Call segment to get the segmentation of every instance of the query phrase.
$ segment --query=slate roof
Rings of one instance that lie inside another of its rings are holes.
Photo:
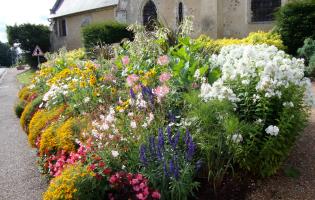
[[[117,5],[119,2],[119,0],[57,0],[52,9],[51,8],[51,13],[50,18],[54,18],[73,14],[82,12],[96,9],[101,8]]]

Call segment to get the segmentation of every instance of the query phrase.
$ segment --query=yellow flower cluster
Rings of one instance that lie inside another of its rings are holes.
[[[65,106],[60,106],[62,107],[58,107],[51,110],[40,110],[35,113],[30,122],[29,127],[29,131],[28,140],[31,145],[31,146],[36,147],[36,145],[35,145],[37,137],[41,135],[42,132],[47,126],[49,124],[53,121],[58,119],[63,112],[65,108]]]
[[[265,32],[260,31],[256,32],[253,32],[248,35],[248,37],[241,39],[230,38],[226,38],[215,40],[212,39],[207,36],[203,35],[202,35],[195,41],[201,44],[206,50],[212,53],[218,53],[221,49],[222,47],[230,45],[245,44],[254,44],[252,45],[259,44],[264,44],[273,45],[277,47],[279,49],[284,50],[285,48],[279,34],[270,32]]]
[[[32,82],[35,83],[39,80],[41,80],[44,82],[51,79],[52,78],[61,71],[70,67],[75,67],[79,61],[84,59],[85,57],[85,53],[84,49],[80,49],[67,52],[64,48],[62,51],[61,49],[58,53],[52,54],[47,54],[48,60],[47,62],[42,64],[41,66],[41,70],[38,71]]]
[[[55,132],[57,125],[54,123],[52,123],[44,130],[41,136],[40,147],[39,146],[39,151],[41,155],[45,154],[45,151],[50,151],[57,147],[56,136]]]
[[[57,148],[61,150],[65,150],[70,152],[75,150],[75,138],[77,138],[76,135],[75,130],[77,129],[74,127],[79,126],[80,121],[78,119],[74,118],[70,118],[64,122],[61,126],[56,129],[56,138]]]
[[[19,91],[18,96],[20,100],[27,100],[27,99],[31,94],[32,93],[28,87],[24,87]]]
[[[156,72],[155,68],[150,69],[148,72],[145,73],[141,71],[139,74],[140,76],[141,83],[146,86],[153,82],[155,77],[156,77],[157,72]]]
[[[45,200],[71,200],[75,198],[75,193],[81,188],[76,188],[76,183],[80,182],[85,179],[95,176],[96,175],[81,164],[76,164],[78,165],[69,165],[65,168],[60,176],[56,177],[51,181],[49,186],[46,192],[44,193],[43,198]]]

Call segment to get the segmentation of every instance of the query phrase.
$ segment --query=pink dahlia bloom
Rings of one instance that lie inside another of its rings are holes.
[[[127,80],[127,85],[131,87],[131,86],[135,85],[133,84],[139,80],[139,77],[137,75],[133,74],[128,76],[126,82]]]
[[[162,65],[160,66],[167,65],[169,63],[169,59],[167,55],[162,55],[164,56],[160,56],[157,61],[157,64]]]
[[[165,72],[161,74],[159,78],[160,82],[163,83],[167,81],[171,78],[171,74],[167,72]]]
[[[123,65],[128,65],[130,62],[130,60],[128,56],[124,56],[123,58],[122,56],[122,61]]]

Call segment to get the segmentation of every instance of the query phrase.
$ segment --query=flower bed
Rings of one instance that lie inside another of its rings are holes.
[[[221,46],[217,54],[211,54],[212,50],[207,51],[206,44],[185,36],[184,32],[180,33],[173,45],[169,45],[168,30],[162,29],[148,33],[140,26],[134,25],[130,28],[135,31],[135,40],[115,48],[116,56],[110,60],[101,59],[96,61],[87,60],[82,49],[70,52],[61,51],[57,54],[52,55],[37,74],[32,84],[21,90],[19,108],[24,110],[21,117],[21,124],[27,133],[30,144],[38,149],[38,162],[41,172],[51,179],[48,190],[44,195],[44,199],[189,199],[198,196],[198,188],[204,187],[198,180],[205,177],[209,180],[210,190],[219,191],[224,180],[244,173],[258,177],[270,176],[276,172],[287,157],[296,139],[305,126],[313,100],[310,91],[310,81],[304,77],[304,65],[302,60],[292,58],[274,46],[250,44],[250,38],[244,44]],[[191,29],[181,28],[185,31]]]

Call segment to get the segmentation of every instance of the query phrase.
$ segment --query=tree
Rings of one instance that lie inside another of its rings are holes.
[[[37,64],[37,59],[36,57],[32,57],[32,53],[36,46],[37,45],[39,45],[41,49],[45,52],[49,51],[50,47],[50,31],[48,26],[31,24],[23,24],[21,25],[7,26],[7,31],[8,41],[11,46],[15,43],[20,43],[20,48],[23,50],[24,54],[23,55],[26,62],[28,64],[33,67],[38,65]]]
[[[12,65],[13,65],[14,59],[15,61],[16,52],[13,50],[11,50],[9,45],[5,43],[0,42],[0,66],[4,66],[8,67]]]

